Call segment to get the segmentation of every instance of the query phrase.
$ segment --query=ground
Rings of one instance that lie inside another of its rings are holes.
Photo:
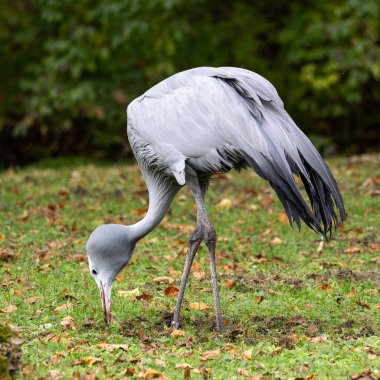
[[[112,307],[113,325],[104,326],[98,289],[89,274],[84,246],[89,233],[99,224],[111,222],[129,224],[143,217],[147,204],[147,192],[137,166],[133,163],[120,165],[97,165],[84,162],[51,161],[18,170],[0,172],[0,244],[1,276],[0,317],[20,327],[25,342],[23,348],[24,362],[18,378],[107,379],[129,378],[214,379],[315,379],[378,378],[380,374],[380,334],[379,181],[379,156],[367,156],[333,159],[329,161],[342,191],[348,215],[347,223],[337,230],[331,243],[323,244],[317,235],[303,227],[301,233],[290,227],[279,202],[266,183],[249,171],[220,176],[212,183],[207,199],[210,216],[218,235],[217,262],[221,292],[221,303],[226,329],[220,337],[215,328],[207,250],[203,247],[197,255],[185,296],[180,330],[171,331],[168,327],[178,291],[180,275],[185,258],[187,238],[195,223],[196,210],[189,192],[185,188],[178,194],[169,213],[159,227],[138,244],[131,262],[118,277],[113,289]]]

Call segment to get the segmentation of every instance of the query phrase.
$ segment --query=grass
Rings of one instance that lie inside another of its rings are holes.
[[[114,323],[110,328],[103,325],[98,289],[88,273],[84,245],[89,234],[98,224],[111,222],[130,224],[140,219],[147,205],[145,186],[136,165],[95,166],[84,163],[66,165],[50,163],[1,173],[0,238],[2,290],[0,296],[1,317],[20,327],[25,341],[23,348],[24,362],[18,378],[68,378],[99,379],[140,378],[145,379],[162,378],[223,379],[253,378],[344,379],[369,373],[375,378],[380,376],[380,312],[379,221],[378,174],[379,156],[364,156],[349,159],[334,159],[330,163],[341,187],[348,213],[347,223],[337,231],[333,242],[323,246],[316,235],[305,228],[299,233],[287,224],[279,202],[266,184],[251,172],[231,173],[216,180],[211,186],[207,200],[209,212],[219,238],[217,258],[222,307],[226,328],[221,337],[215,331],[207,252],[204,247],[198,252],[182,310],[181,336],[172,336],[167,326],[176,301],[174,296],[164,296],[169,283],[154,281],[157,276],[167,276],[175,280],[172,286],[178,286],[186,251],[186,239],[195,223],[195,207],[187,188],[181,191],[160,227],[138,244],[132,262],[118,277],[113,289],[112,308]],[[109,344],[129,345],[124,350]],[[184,370],[184,362],[193,368]]]

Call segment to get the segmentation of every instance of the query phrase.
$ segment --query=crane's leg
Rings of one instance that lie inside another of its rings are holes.
[[[185,171],[186,177],[186,182],[191,191],[196,202],[197,208],[199,215],[200,222],[202,226],[203,238],[209,250],[210,264],[211,275],[213,290],[215,313],[216,311],[216,323],[218,332],[221,333],[223,326],[220,303],[216,270],[215,256],[216,240],[216,233],[210,221],[205,207],[201,189],[199,183],[198,177],[195,171],[190,166],[186,165]]]
[[[203,238],[202,226],[199,212],[197,212],[197,222],[196,227],[192,234],[189,237],[188,243],[189,247],[187,256],[186,257],[185,263],[181,279],[180,288],[176,306],[173,318],[172,325],[177,328],[179,327],[179,323],[180,311],[188,278],[193,261],[201,242]],[[207,181],[200,184],[202,198],[204,198],[208,185],[208,181]]]

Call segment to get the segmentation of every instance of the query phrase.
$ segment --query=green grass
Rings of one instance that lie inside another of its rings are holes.
[[[18,378],[78,378],[87,373],[89,378],[159,378],[152,370],[162,372],[161,378],[182,379],[186,370],[175,366],[186,362],[192,366],[190,378],[231,379],[256,376],[267,378],[343,379],[369,372],[375,377],[380,376],[380,298],[379,219],[378,176],[379,160],[377,155],[350,159],[334,159],[330,163],[342,190],[348,214],[347,224],[337,231],[332,242],[321,248],[318,236],[305,228],[299,233],[284,222],[280,204],[266,184],[251,172],[231,173],[213,182],[207,197],[208,210],[219,238],[217,258],[222,307],[226,328],[222,337],[215,332],[207,249],[202,248],[196,258],[195,268],[188,285],[182,310],[181,328],[186,334],[176,338],[169,335],[168,321],[175,305],[176,297],[166,297],[164,291],[168,284],[153,281],[158,276],[171,276],[177,287],[185,257],[187,235],[195,223],[196,207],[187,189],[181,190],[161,226],[138,244],[130,264],[120,275],[114,285],[112,310],[114,322],[110,328],[103,325],[98,289],[88,273],[84,245],[89,234],[98,224],[112,222],[130,224],[138,220],[147,204],[144,182],[136,165],[96,166],[81,162],[67,166],[53,164],[33,166],[20,170],[9,170],[1,173],[0,238],[2,290],[0,296],[1,317],[20,327],[25,341],[23,347],[24,363]],[[120,296],[118,291],[136,289],[154,296],[148,299],[136,299]],[[118,349],[112,351],[96,346],[102,342],[128,345],[128,351]],[[210,308],[199,312],[191,307],[192,302],[203,302]],[[216,350],[217,359],[201,360],[204,352]],[[66,316],[72,317],[72,325],[64,327],[61,323]],[[66,310],[57,311],[56,306],[69,305]]]

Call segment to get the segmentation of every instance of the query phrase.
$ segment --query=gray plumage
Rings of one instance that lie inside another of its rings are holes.
[[[211,226],[203,202],[209,179],[213,174],[249,166],[261,177],[269,182],[281,201],[291,224],[296,223],[299,228],[301,219],[310,228],[328,239],[334,226],[345,219],[344,204],[335,180],[326,164],[309,140],[300,130],[285,110],[275,88],[263,77],[247,70],[236,68],[218,68],[204,67],[181,72],[161,82],[133,101],[128,108],[128,138],[149,190],[149,207],[147,216],[133,226],[113,227],[116,231],[123,227],[133,252],[136,242],[152,230],[162,220],[178,190],[185,184],[189,186],[197,202],[198,212],[197,227],[189,241],[190,257],[186,262],[184,274],[191,263],[201,239],[204,239],[210,250],[210,260],[215,244]],[[112,267],[112,261],[103,250],[87,249],[91,262],[102,257],[102,265]],[[102,227],[89,238],[88,247],[100,245],[99,240],[104,241]],[[304,200],[292,175],[300,176],[307,193],[310,205]],[[178,314],[173,320],[178,326],[179,310],[184,290],[184,286],[177,304]],[[213,282],[215,307],[219,301],[217,286]],[[183,275],[181,287],[186,285],[187,275]],[[222,327],[220,314],[218,328]],[[109,239],[107,244],[117,244]]]

